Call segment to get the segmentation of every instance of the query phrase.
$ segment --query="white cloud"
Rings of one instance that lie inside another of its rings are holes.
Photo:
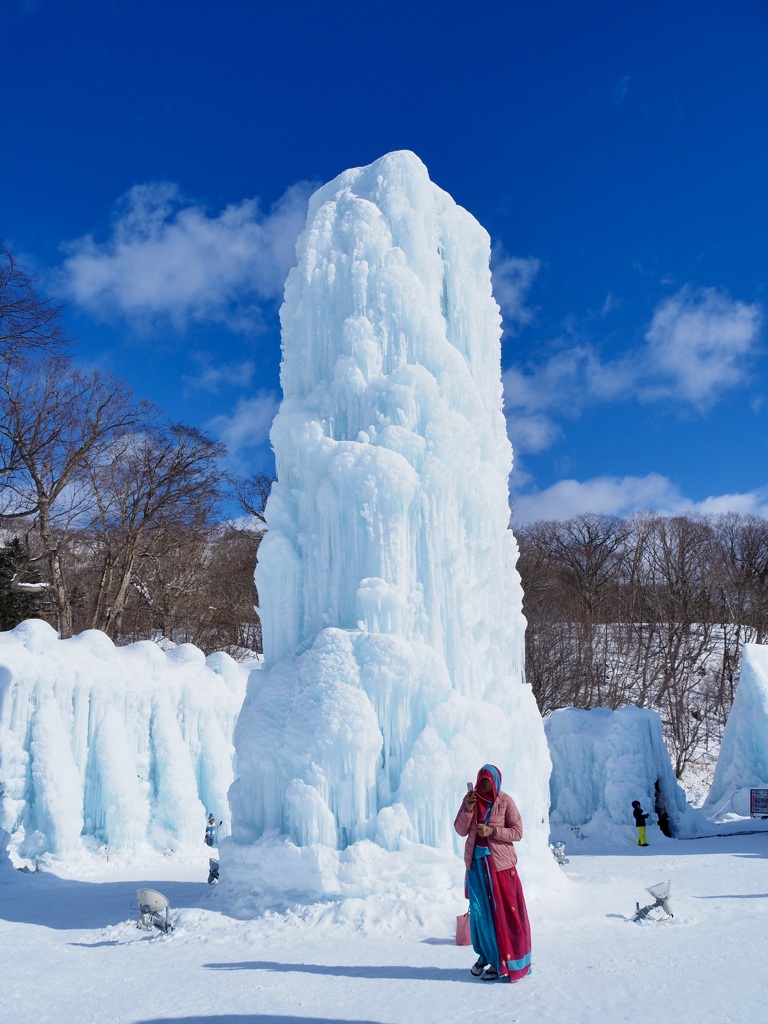
[[[618,359],[604,360],[594,346],[583,343],[557,349],[550,355],[524,368],[513,366],[502,372],[509,437],[520,452],[539,452],[550,446],[563,434],[559,424],[563,419],[578,417],[586,406],[636,398],[648,402],[675,402],[705,412],[728,390],[749,384],[749,368],[759,346],[764,314],[760,305],[733,300],[724,292],[714,288],[694,289],[688,286],[658,304],[642,346]]]
[[[670,511],[678,508],[682,498],[677,488],[666,478],[659,474],[651,474],[645,477],[598,477],[583,482],[571,479],[561,481],[542,491],[513,496],[514,522],[526,522],[540,520],[564,520],[588,512],[599,514],[621,515],[634,508],[650,508]]]
[[[513,415],[507,414],[507,430],[516,458],[525,453],[538,453],[546,450],[563,436],[563,429],[556,423],[552,417],[541,413],[526,413],[518,412]]]
[[[222,322],[233,328],[251,327],[259,321],[259,303],[279,298],[288,271],[294,262],[294,241],[304,225],[307,199],[311,189],[307,182],[290,187],[268,214],[262,213],[257,199],[246,199],[230,205],[215,215],[184,198],[176,184],[159,182],[134,186],[120,201],[109,240],[99,244],[90,235],[68,244],[62,271],[66,290],[74,302],[103,317],[117,314],[143,321],[168,317],[179,330],[191,321]]]
[[[253,380],[257,364],[252,360],[247,360],[231,363],[212,363],[205,357],[192,357],[197,365],[197,370],[182,375],[182,380],[191,388],[205,391],[209,393],[216,394],[225,389],[237,389],[241,390],[250,386]]]
[[[524,371],[513,366],[503,371],[504,400],[510,438],[516,451],[535,452],[544,450],[561,437],[560,419],[578,417],[588,403],[606,402],[623,398],[631,393],[635,375],[630,363],[622,359],[609,363],[602,362],[596,350],[585,344],[558,351],[546,360]]]
[[[540,261],[535,258],[525,258],[507,255],[501,244],[497,243],[493,246],[491,264],[494,297],[500,306],[505,332],[514,331],[516,327],[532,322],[536,313],[526,305],[531,286],[541,267]]]
[[[751,305],[732,299],[725,293],[714,288],[695,290],[686,286],[675,295],[663,301],[657,308],[646,336],[647,346],[644,354],[646,383],[641,394],[647,399],[678,398],[700,409],[710,406],[723,390],[740,386],[748,380],[750,359],[755,353],[762,325],[762,311],[758,304]]]
[[[752,515],[768,519],[768,489],[762,488],[755,491],[741,494],[730,494],[715,496],[711,496],[696,504],[695,509],[703,514],[717,515],[732,512],[744,515]]]
[[[223,414],[214,418],[208,425],[213,434],[227,446],[230,459],[236,463],[245,451],[259,448],[269,444],[269,431],[279,406],[279,396],[273,391],[261,390],[253,396],[239,399],[231,414]]]
[[[564,520],[586,513],[623,516],[637,510],[647,509],[665,515],[688,513],[718,514],[730,511],[740,513],[768,517],[768,489],[764,488],[742,494],[711,496],[701,501],[695,501],[685,496],[675,484],[662,474],[652,473],[642,477],[631,476],[615,477],[608,476],[596,477],[585,481],[563,480],[542,491],[512,494],[513,524],[546,520]]]
[[[611,363],[602,362],[595,349],[587,345],[579,345],[556,352],[545,361],[524,374],[514,367],[504,371],[503,378],[506,398],[510,406],[530,410],[558,410],[568,415],[577,415],[587,402],[596,399],[606,401],[625,396],[633,385],[633,370],[626,361],[618,360]]]

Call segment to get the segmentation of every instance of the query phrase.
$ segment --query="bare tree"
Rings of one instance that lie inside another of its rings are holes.
[[[238,650],[262,651],[261,623],[257,611],[257,594],[254,579],[258,548],[263,533],[227,525],[220,528],[210,546],[207,591],[209,601],[206,627],[207,635],[200,640],[211,649],[224,649],[238,657]]]
[[[124,620],[135,639],[164,637],[175,642],[197,643],[204,631],[203,624],[208,617],[211,603],[208,596],[210,586],[208,553],[210,542],[209,531],[189,524],[169,531],[153,531],[147,539],[149,543],[142,549],[134,578],[130,601],[126,610]]]
[[[518,567],[523,583],[524,610],[527,620],[525,661],[527,682],[531,685],[541,713],[547,714],[559,707],[577,703],[577,698],[574,692],[574,648],[571,624],[565,609],[558,564],[554,556],[554,537],[558,524],[551,522],[537,522],[519,527],[515,530],[520,552]]]
[[[60,321],[62,307],[41,298],[35,289],[33,279],[19,268],[11,251],[0,243],[0,356],[4,361],[14,360],[36,350],[49,352],[61,350],[68,340]]]
[[[715,528],[723,552],[726,571],[723,598],[730,610],[730,619],[741,618],[749,630],[751,639],[762,644],[768,636],[768,521],[754,516],[741,516],[730,514],[716,519]]]
[[[221,495],[221,475],[217,464],[225,454],[225,448],[196,429],[182,424],[172,424],[167,426],[148,425],[139,433],[122,433],[112,445],[87,460],[88,474],[95,500],[95,513],[90,525],[98,541],[101,564],[91,626],[101,628],[114,638],[118,638],[131,586],[141,586],[140,563],[166,541],[191,529],[205,535]]]
[[[0,243],[0,363],[6,380],[18,372],[30,359],[61,352],[68,342],[60,322],[61,307],[44,300],[34,289],[32,278],[19,268],[11,251]],[[17,472],[20,464],[20,455],[11,433],[5,431],[0,434],[0,480],[3,484]],[[0,513],[6,510],[8,496],[4,492],[0,500]]]
[[[261,472],[251,474],[246,477],[230,476],[230,482],[235,493],[235,496],[243,511],[265,524],[264,510],[274,481],[274,476]]]
[[[543,710],[569,703],[585,707],[616,706],[622,701],[617,688],[621,675],[615,662],[616,642],[607,625],[615,621],[629,531],[626,521],[611,517],[586,514],[564,522],[540,522],[517,531],[521,550],[520,571],[524,581],[525,608],[528,619],[526,646],[526,673]]]
[[[62,355],[8,361],[0,373],[0,446],[13,453],[10,472],[5,476],[1,517],[33,516],[48,565],[50,587],[56,609],[57,627],[64,638],[73,634],[73,613],[57,531],[70,526],[89,512],[94,498],[85,472],[86,463],[100,458],[120,436],[147,417],[149,406],[136,402],[126,383],[98,371],[82,372]]]
[[[246,652],[256,653],[261,651],[260,624],[255,609],[254,564],[259,535],[223,523],[205,530],[192,526],[151,537],[151,547],[142,551],[130,597],[123,619],[122,638],[138,639],[162,636],[177,642],[192,642],[207,653],[223,649],[239,659]]]

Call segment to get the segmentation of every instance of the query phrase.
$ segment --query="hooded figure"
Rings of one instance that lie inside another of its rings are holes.
[[[639,800],[632,801],[633,815],[638,835],[638,845],[644,847],[649,845],[646,838],[646,824],[649,814],[643,811]]]
[[[516,866],[518,858],[513,844],[522,838],[523,828],[520,814],[512,798],[501,790],[501,773],[495,766],[487,764],[479,770],[474,788],[466,794],[454,823],[455,831],[465,838],[466,893],[470,903],[470,928],[472,945],[479,958],[470,970],[473,975],[489,981],[508,977],[511,982],[519,980],[531,971],[531,944],[530,929],[524,897]]]
[[[216,825],[214,816],[210,813],[205,832],[205,844],[212,848],[216,842],[216,834],[222,823],[221,820],[218,825]]]

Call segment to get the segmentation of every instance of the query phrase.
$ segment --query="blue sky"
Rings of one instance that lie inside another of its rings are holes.
[[[47,293],[64,300],[78,360],[110,369],[175,418],[206,429],[229,444],[231,465],[240,470],[271,470],[268,429],[279,400],[279,302],[308,194],[317,185],[395,149],[413,149],[434,179],[485,226],[494,242],[494,291],[504,313],[503,366],[508,424],[517,462],[511,485],[518,519],[563,518],[586,511],[622,514],[632,510],[768,513],[766,307],[768,303],[768,5],[762,0],[619,3],[523,0],[475,5],[392,0],[386,4],[175,0],[1,0],[0,16],[0,235]]]

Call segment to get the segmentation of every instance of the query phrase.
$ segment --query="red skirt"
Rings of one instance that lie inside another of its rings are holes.
[[[493,924],[499,958],[498,969],[500,977],[508,977],[514,982],[526,976],[531,971],[531,931],[522,887],[516,867],[497,872],[490,855],[475,862],[484,886],[487,903],[479,909],[482,917],[489,911]]]

